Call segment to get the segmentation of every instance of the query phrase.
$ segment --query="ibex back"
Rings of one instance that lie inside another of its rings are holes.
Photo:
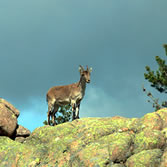
[[[55,125],[55,115],[59,108],[59,107],[70,104],[72,108],[73,116],[72,120],[77,119],[79,119],[79,110],[81,101],[85,95],[86,83],[90,83],[90,74],[92,70],[92,68],[88,68],[88,65],[86,71],[80,64],[79,69],[80,74],[80,78],[79,82],[68,85],[62,86],[57,86],[50,88],[47,94],[48,110],[48,124],[51,125],[50,119],[50,115],[52,119],[52,124]]]

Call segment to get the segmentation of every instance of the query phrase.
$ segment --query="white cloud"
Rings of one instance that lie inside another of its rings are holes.
[[[137,90],[131,90],[131,92],[136,93],[135,98],[134,97],[129,91],[130,90],[125,89],[125,92],[123,92],[116,97],[113,96],[104,91],[104,90],[97,87],[90,87],[86,90],[85,97],[81,103],[80,113],[80,117],[108,117],[117,116],[130,117],[128,118],[135,117],[141,117],[148,112],[153,112],[154,110],[151,105],[146,102],[147,97],[146,96],[143,92],[136,89]]]
[[[110,96],[101,89],[96,87],[95,88],[91,87],[86,90],[85,96],[82,102],[81,103],[80,116],[83,117],[109,117],[117,115],[123,115],[121,108],[121,105],[119,101]]]

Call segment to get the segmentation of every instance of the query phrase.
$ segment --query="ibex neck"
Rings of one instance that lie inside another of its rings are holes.
[[[85,79],[81,77],[79,82],[79,86],[81,89],[82,94],[84,97],[86,86],[86,80]]]

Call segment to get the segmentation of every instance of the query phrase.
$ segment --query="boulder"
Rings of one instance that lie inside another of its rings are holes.
[[[20,125],[19,124],[16,130],[15,136],[14,137],[15,141],[17,141],[21,143],[23,143],[25,141],[26,137],[30,136],[31,132],[26,128]]]
[[[1,98],[0,99],[0,136],[7,136],[14,140],[16,140],[22,142],[23,140],[24,139],[30,135],[30,131],[22,126],[17,124],[17,119],[19,116],[20,112],[11,104],[5,100]]]
[[[18,128],[16,130],[16,137],[26,137],[30,135],[31,133],[29,130],[21,125],[18,125]]]
[[[135,167],[133,166],[140,167],[159,167],[161,162],[162,151],[159,149],[155,149],[151,150],[145,150],[133,155],[129,158],[127,159],[126,164],[127,167]]]
[[[147,114],[141,118],[126,118],[117,116],[109,118],[84,118],[61,124],[54,126],[45,125],[45,126],[37,128],[33,131],[29,137],[25,138],[24,135],[29,133],[21,126],[18,126],[16,132],[16,141],[4,136],[0,136],[0,167],[13,166],[21,167],[26,166],[66,166],[101,167],[99,166],[108,167],[163,167],[167,166],[167,124],[165,123],[167,119],[167,109],[161,109],[159,111]]]
[[[0,136],[7,136],[11,137],[15,131],[15,130],[17,126],[17,118],[19,115],[19,111],[13,106],[3,99],[0,99]]]
[[[160,167],[167,167],[167,147],[164,151],[162,156],[161,159]]]
[[[17,109],[11,104],[5,100],[1,98],[0,99],[0,103],[4,104],[6,108],[7,108],[17,117],[18,117],[20,113],[18,109]]]

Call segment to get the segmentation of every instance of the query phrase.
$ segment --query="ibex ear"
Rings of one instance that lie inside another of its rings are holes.
[[[79,71],[81,74],[84,70],[82,66],[80,64],[79,66]]]
[[[93,67],[89,68],[89,72],[91,73],[92,72],[92,68]]]

